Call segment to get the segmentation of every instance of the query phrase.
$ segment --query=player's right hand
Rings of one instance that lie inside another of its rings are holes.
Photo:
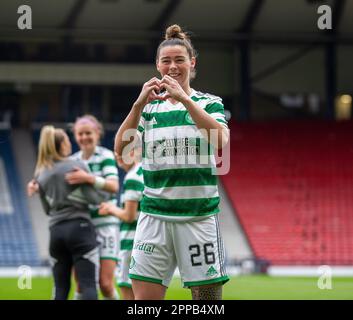
[[[164,100],[168,99],[164,96],[160,96],[160,90],[162,89],[160,86],[161,80],[155,77],[149,80],[150,81],[145,82],[143,86],[139,96],[135,103],[135,105],[140,106],[138,107],[142,108],[146,105],[152,101],[157,100]]]
[[[31,197],[31,196],[39,191],[39,185],[36,180],[32,179],[27,185],[27,195]]]

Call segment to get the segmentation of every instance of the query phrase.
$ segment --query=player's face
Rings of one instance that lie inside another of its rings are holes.
[[[99,134],[96,129],[89,125],[85,124],[83,124],[75,127],[74,136],[75,134],[75,139],[81,151],[93,152],[98,143],[99,139]]]
[[[177,80],[179,84],[183,87],[188,86],[190,81],[190,73],[195,66],[196,61],[194,57],[190,58],[186,48],[184,46],[176,45],[174,46],[169,46],[163,47],[160,51],[158,60],[156,64],[157,65],[157,69],[160,73],[162,77],[167,75]]]
[[[67,135],[65,135],[64,138],[63,142],[61,144],[61,152],[62,156],[66,157],[70,155],[72,151],[71,144],[71,143]]]

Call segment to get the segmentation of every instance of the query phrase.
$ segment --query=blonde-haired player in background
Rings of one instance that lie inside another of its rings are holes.
[[[98,246],[95,229],[92,223],[88,207],[89,203],[98,204],[107,199],[105,194],[96,190],[93,186],[83,183],[71,185],[65,181],[65,175],[76,168],[88,173],[88,169],[82,162],[72,160],[67,157],[71,154],[71,143],[65,131],[51,126],[44,126],[41,130],[38,151],[38,155],[34,178],[28,185],[27,189],[29,197],[38,191],[44,209],[49,218],[50,239],[49,248],[55,285],[54,292],[54,300],[67,300],[71,285],[71,271],[74,266],[76,275],[81,291],[82,299],[97,299],[96,284],[99,264],[98,255]]]

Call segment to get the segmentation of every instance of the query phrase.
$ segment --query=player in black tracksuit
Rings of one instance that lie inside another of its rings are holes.
[[[49,125],[42,128],[39,146],[39,151],[35,175],[35,180],[30,181],[29,188],[39,191],[44,210],[49,216],[50,240],[49,249],[52,265],[55,285],[54,300],[61,300],[67,299],[71,284],[72,267],[74,267],[82,293],[82,299],[97,299],[97,287],[99,260],[95,229],[91,222],[88,207],[88,203],[98,204],[107,199],[105,193],[97,190],[91,185],[70,185],[65,180],[65,174],[73,171],[77,167],[88,171],[88,168],[82,163],[65,158],[71,153],[71,144],[65,132]]]

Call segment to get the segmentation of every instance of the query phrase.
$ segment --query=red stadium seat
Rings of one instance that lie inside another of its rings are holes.
[[[300,121],[283,122],[240,124],[231,123],[231,172],[222,178],[223,183],[256,256],[267,259],[274,265],[319,265],[323,264],[338,265],[353,264],[353,122]]]

